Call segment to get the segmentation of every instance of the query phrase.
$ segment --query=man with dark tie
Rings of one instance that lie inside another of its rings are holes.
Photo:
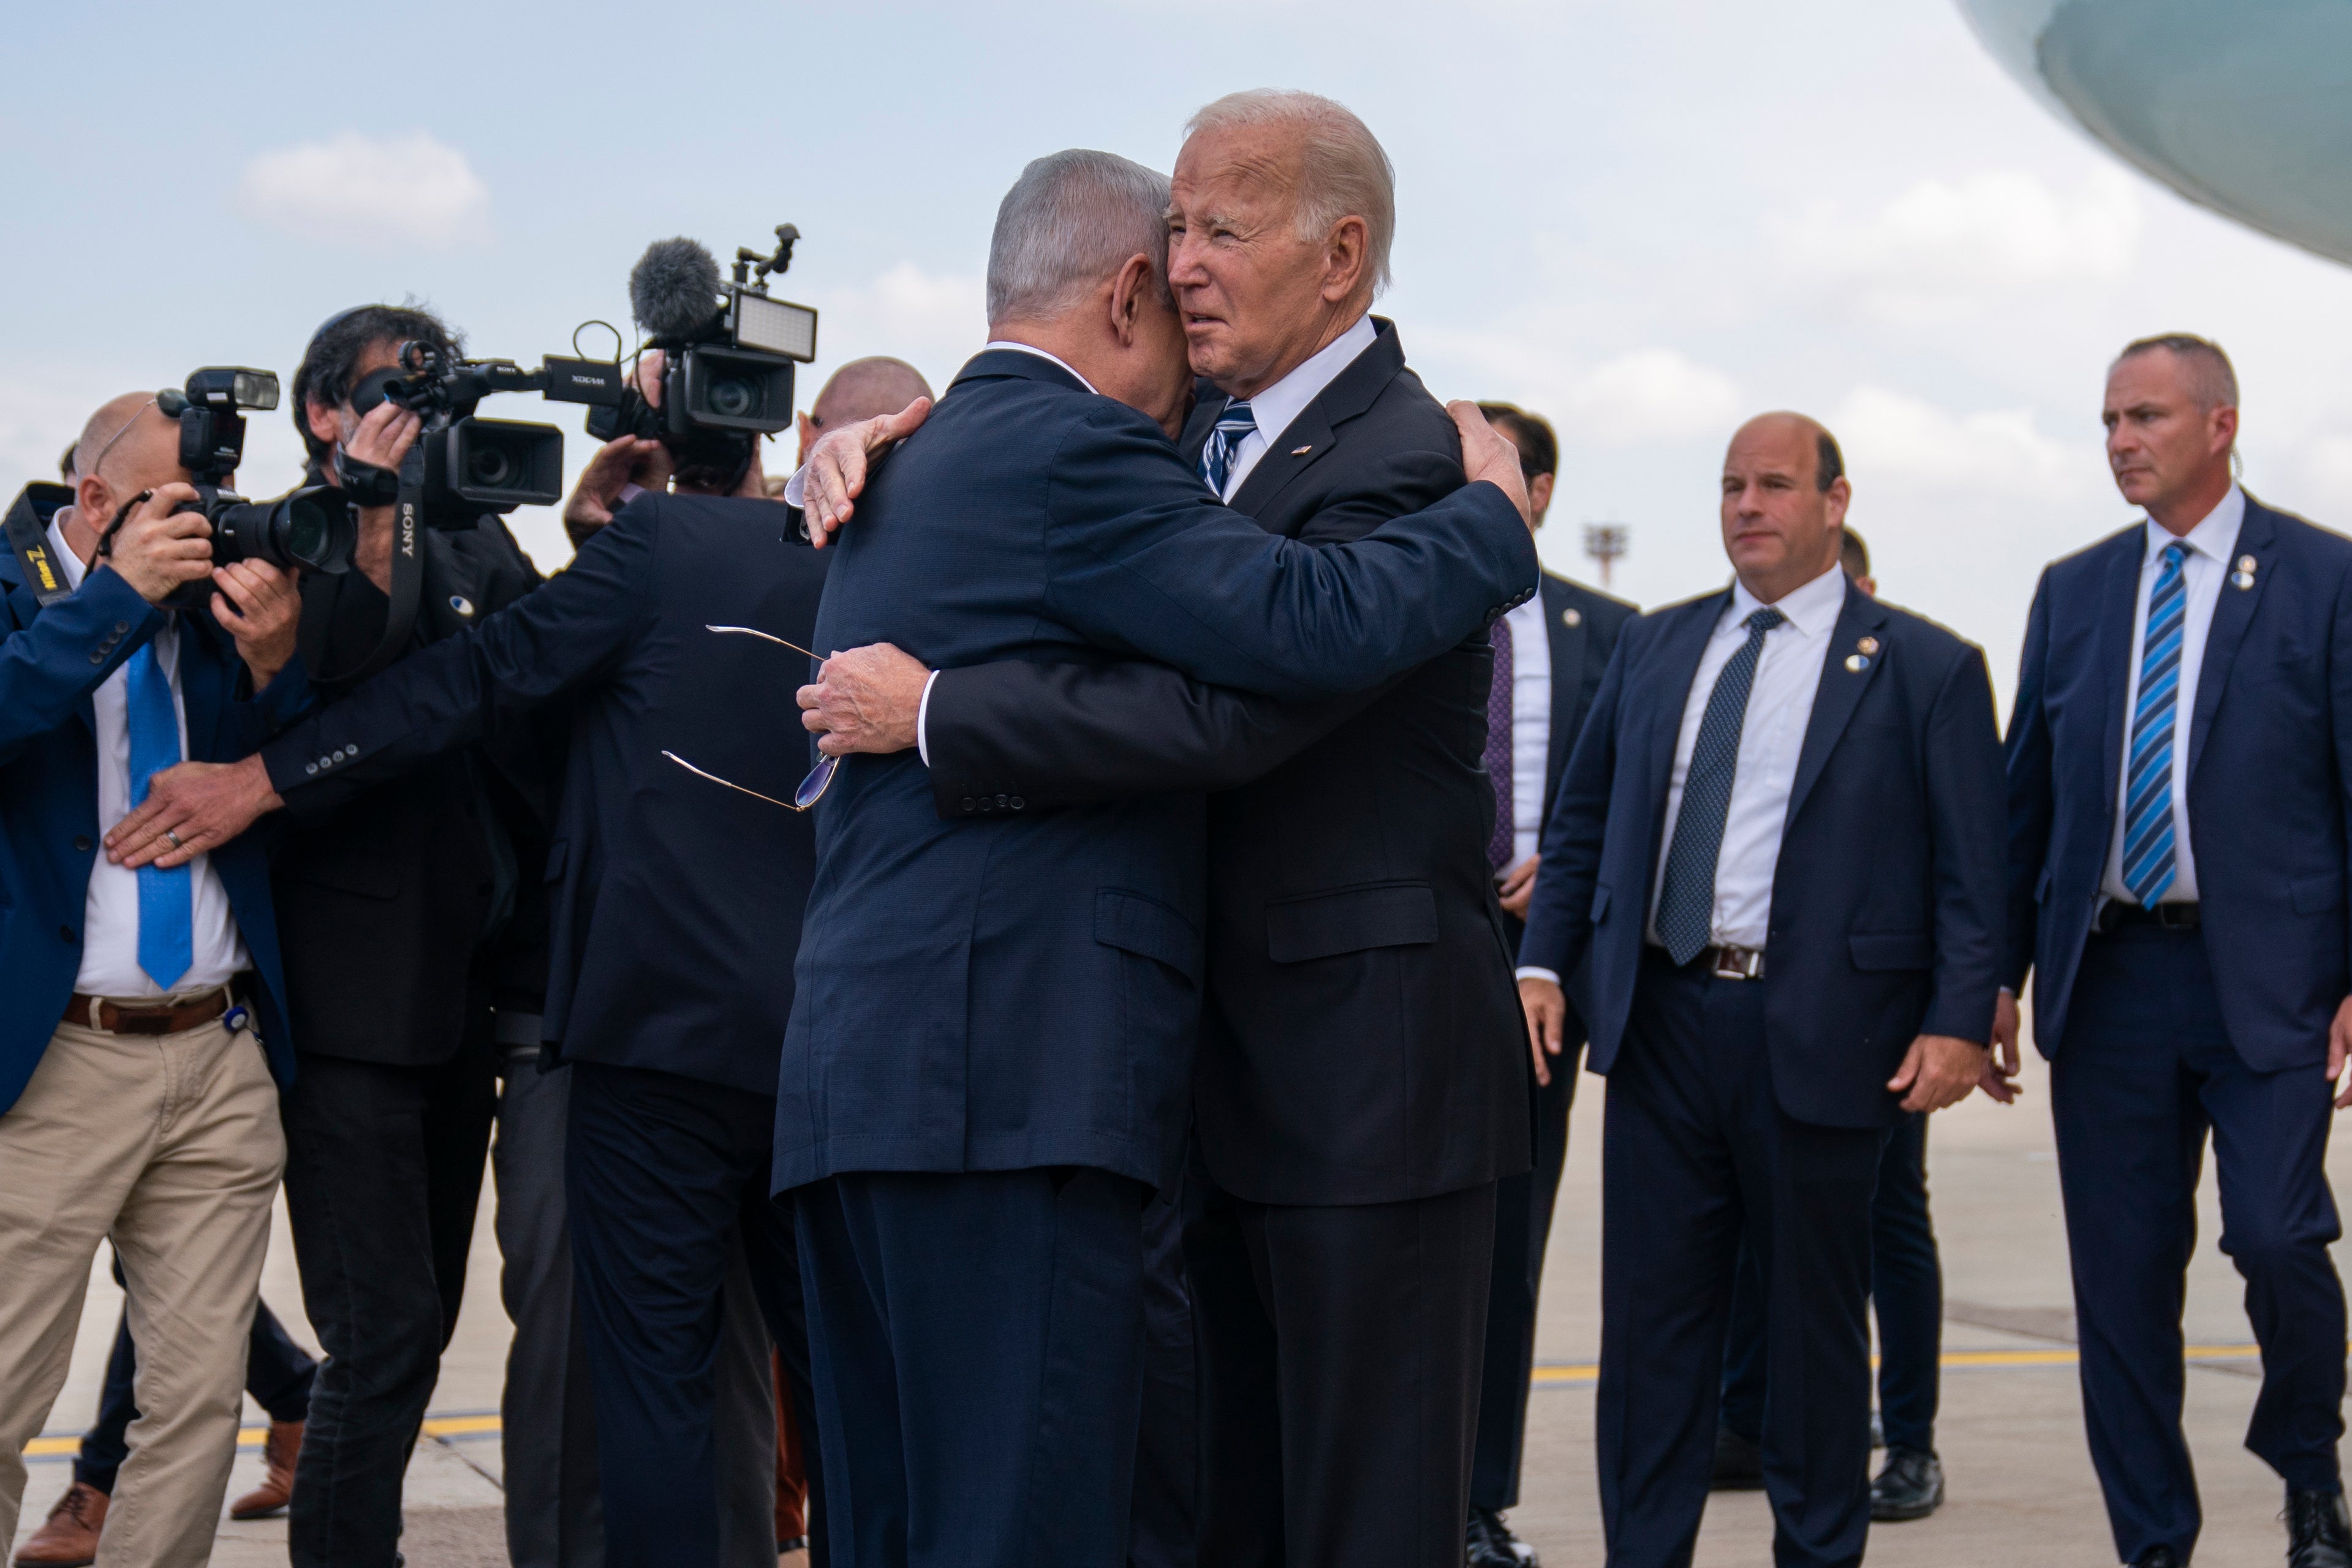
[[[1780,413],[1754,419],[1734,436],[1723,467],[1721,519],[1733,587],[1641,618],[1623,631],[1548,824],[1518,972],[1538,1050],[1565,1012],[1559,979],[1590,956],[1590,1067],[1605,1076],[1602,1348],[1597,1417],[1602,1511],[1612,1568],[1687,1564],[1708,1490],[1726,1322],[1742,1227],[1759,1257],[1769,1308],[1765,1464],[1782,1568],[1859,1564],[1868,1525],[1870,1202],[1884,1141],[1899,1116],[1958,1103],[1985,1072],[1999,976],[2002,890],[1999,738],[1982,653],[1938,626],[1865,595],[1839,569],[1841,525],[1850,492],[1837,443],[1813,420]]]
[[[2183,1275],[2195,1246],[2197,1186],[2209,1134],[2217,1166],[2224,1250],[2242,1275],[2264,1374],[2245,1444],[2284,1477],[2292,1568],[2345,1568],[2352,1560],[2337,1454],[2346,1384],[2346,1298],[2326,1249],[2341,1233],[2323,1161],[2352,1023],[2347,860],[2352,817],[2352,543],[2250,498],[2232,480],[2239,393],[2228,358],[2207,340],[2174,334],[2132,342],[2110,368],[2103,413],[2116,486],[2146,520],[2047,568],[2032,607],[2010,737],[2010,916],[1995,1089],[2016,1070],[2017,992],[2033,974],[2035,1044],[2051,1061],[2052,1106],[2072,1260],[2088,1439],[2120,1555],[2136,1568],[2183,1568],[2195,1550],[2201,1516],[2183,1430]]]
[[[1496,874],[1509,943],[1516,953],[1540,862],[1539,833],[1621,630],[1636,612],[1632,605],[1546,570],[1537,598],[1514,608],[1494,632],[1495,674],[1487,706],[1486,768],[1497,807],[1487,856]],[[1509,1530],[1501,1513],[1516,1504],[1534,1355],[1536,1308],[1554,1204],[1562,1173],[1583,1026],[1572,1019],[1549,1044],[1566,1054],[1537,1053],[1537,1168],[1497,1184],[1496,1233],[1465,1542],[1470,1568],[1533,1568],[1536,1554]],[[1542,526],[1557,482],[1558,440],[1549,422],[1511,404],[1481,403],[1481,410],[1519,453],[1536,528]]]

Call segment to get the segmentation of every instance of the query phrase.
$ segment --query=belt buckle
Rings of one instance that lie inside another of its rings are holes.
[[[1712,977],[1746,980],[1757,978],[1760,972],[1763,955],[1761,950],[1721,944],[1715,950],[1715,960],[1710,970]]]

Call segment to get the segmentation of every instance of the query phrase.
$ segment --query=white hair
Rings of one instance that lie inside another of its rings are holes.
[[[1166,211],[1171,196],[1169,178],[1121,156],[1090,150],[1068,150],[1031,161],[1000,204],[987,266],[986,304],[990,322],[1050,319],[1109,277],[1139,252],[1151,258],[1157,287],[1166,298]]]
[[[1338,101],[1302,90],[1259,89],[1232,93],[1199,110],[1185,125],[1186,134],[1272,125],[1295,127],[1301,138],[1301,162],[1297,176],[1296,220],[1300,239],[1322,243],[1340,219],[1352,215],[1362,219],[1366,227],[1366,255],[1376,296],[1391,282],[1390,256],[1395,225],[1394,168],[1382,147],[1360,119]]]

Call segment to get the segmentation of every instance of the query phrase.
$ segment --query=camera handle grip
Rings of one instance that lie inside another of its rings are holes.
[[[299,632],[299,650],[314,683],[331,685],[354,685],[388,666],[406,651],[421,602],[423,570],[422,500],[425,487],[426,444],[420,440],[404,455],[399,468],[393,526],[389,603],[383,632],[375,647],[348,671],[330,671],[326,664],[335,594],[320,596],[323,603],[307,595]]]

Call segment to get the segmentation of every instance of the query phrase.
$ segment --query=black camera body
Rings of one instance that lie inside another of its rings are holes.
[[[505,514],[522,505],[557,505],[562,497],[562,432],[552,424],[486,418],[474,413],[483,398],[500,392],[538,392],[553,401],[608,406],[620,402],[625,390],[620,365],[609,361],[550,357],[537,371],[527,371],[509,360],[453,360],[426,343],[403,343],[399,365],[377,371],[362,380],[352,393],[352,409],[362,415],[387,400],[418,413],[424,422],[417,442],[425,461],[421,513],[425,526],[467,530],[485,513]]]
[[[237,367],[205,367],[190,374],[184,388],[157,393],[158,410],[179,422],[179,461],[192,475],[198,496],[177,509],[201,514],[210,525],[213,559],[217,566],[247,559],[265,561],[281,570],[339,574],[351,570],[356,542],[356,521],[344,499],[331,486],[302,486],[273,499],[254,502],[226,486],[242,460],[247,411],[274,410],[278,401],[278,380],[273,372]],[[213,585],[204,579],[179,588],[165,602],[174,608],[194,609],[208,602]]]

